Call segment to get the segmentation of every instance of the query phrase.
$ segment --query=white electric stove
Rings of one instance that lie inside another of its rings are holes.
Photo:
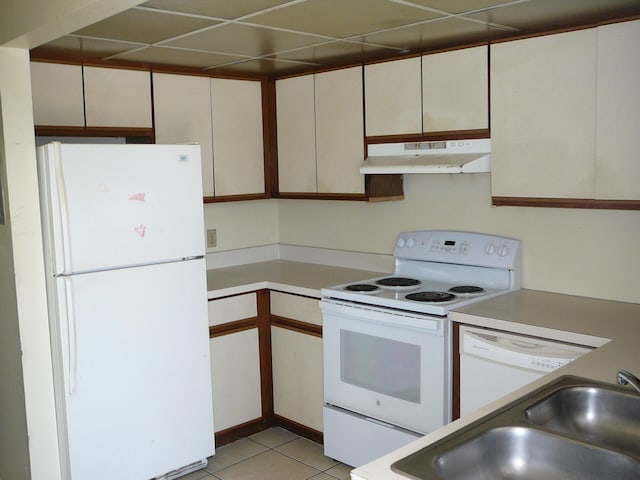
[[[323,289],[320,305],[323,315],[324,373],[324,454],[353,466],[362,465],[448,423],[451,419],[451,328],[448,314],[450,310],[515,290],[520,288],[520,241],[512,239],[477,233],[448,231],[415,231],[400,234],[394,248],[395,270],[389,275]]]

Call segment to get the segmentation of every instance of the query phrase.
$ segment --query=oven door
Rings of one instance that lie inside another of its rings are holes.
[[[343,408],[380,421],[421,433],[431,432],[450,421],[451,411],[449,319],[328,299],[323,299],[320,303],[323,316],[324,372],[324,387],[325,403]]]

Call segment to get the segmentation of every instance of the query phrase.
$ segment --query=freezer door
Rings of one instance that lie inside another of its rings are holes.
[[[66,435],[67,452],[63,452],[62,463],[67,463],[71,480],[140,480],[152,478],[210,456],[214,453],[214,440],[204,259],[76,275],[56,279],[57,301],[60,307],[56,326],[60,329],[59,362],[56,372],[57,389],[64,394],[64,410],[58,413],[59,427]]]
[[[45,243],[53,274],[66,274],[145,264],[201,255],[205,254],[199,145],[96,145],[62,144],[55,142],[38,148],[38,164]]]

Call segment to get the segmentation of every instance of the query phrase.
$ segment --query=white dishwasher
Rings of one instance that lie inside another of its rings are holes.
[[[481,328],[460,326],[460,415],[462,416],[506,395],[589,352],[591,348],[502,332]]]

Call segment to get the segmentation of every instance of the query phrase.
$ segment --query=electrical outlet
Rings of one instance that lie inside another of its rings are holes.
[[[215,248],[217,245],[217,230],[215,229],[207,229],[207,248]]]

